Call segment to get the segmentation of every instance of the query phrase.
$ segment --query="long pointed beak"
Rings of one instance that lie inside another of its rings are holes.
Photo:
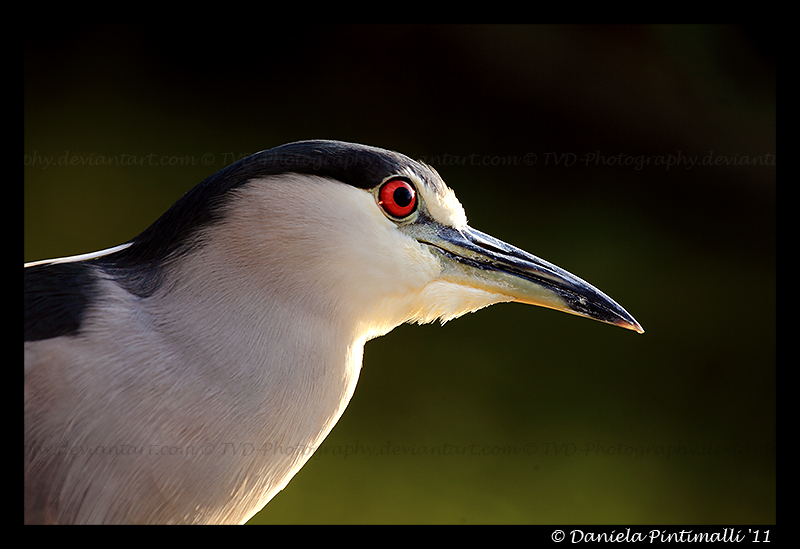
[[[454,282],[509,296],[515,301],[549,308],[593,319],[643,333],[643,328],[626,310],[604,293],[580,278],[546,261],[484,233],[468,227],[460,230],[434,223],[416,235],[417,240],[426,244],[442,255],[445,268],[444,277]]]

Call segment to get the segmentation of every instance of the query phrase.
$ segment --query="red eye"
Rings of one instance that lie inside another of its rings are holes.
[[[379,191],[378,202],[389,215],[395,218],[403,218],[412,213],[415,209],[417,204],[416,193],[414,188],[407,180],[399,179],[392,179],[383,184]]]

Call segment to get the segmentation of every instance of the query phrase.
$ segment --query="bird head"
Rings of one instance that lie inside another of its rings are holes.
[[[550,308],[642,332],[640,324],[615,301],[582,279],[542,259],[470,227],[461,203],[433,168],[396,152],[338,141],[301,141],[261,152],[226,168],[191,191],[155,224],[160,238],[156,245],[146,230],[123,255],[159,246],[159,257],[176,257],[199,244],[220,248],[217,254],[202,254],[202,272],[207,275],[210,257],[218,257],[227,269],[239,262],[250,284],[269,283],[276,295],[303,302],[307,308],[336,312],[339,319],[353,323],[364,340],[382,335],[403,322],[446,321],[495,303],[512,301]],[[193,229],[163,231],[164,225],[191,224]],[[181,235],[181,240],[164,241],[163,234]],[[188,209],[195,203],[204,207]]]

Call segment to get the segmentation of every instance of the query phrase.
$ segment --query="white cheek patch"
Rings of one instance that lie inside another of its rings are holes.
[[[406,173],[414,182],[428,212],[432,219],[444,225],[459,229],[467,226],[467,219],[464,209],[452,190],[444,182],[434,169],[426,165],[425,166],[430,172],[430,184],[419,180],[419,176],[410,170]]]
[[[433,219],[445,225],[450,226],[456,229],[461,229],[467,225],[467,219],[463,207],[456,197],[454,192],[448,187],[444,187],[439,193],[429,193],[431,198],[425,197],[429,213]]]

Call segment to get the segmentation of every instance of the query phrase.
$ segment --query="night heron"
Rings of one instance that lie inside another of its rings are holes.
[[[25,265],[25,521],[35,523],[242,523],[252,516],[289,482],[331,430],[355,392],[365,342],[407,322],[445,321],[495,303],[514,301],[552,308],[643,332],[639,324],[614,300],[579,278],[551,264],[468,226],[462,206],[433,168],[388,150],[335,141],[306,141],[285,145],[247,157],[201,182],[132,241],[97,253],[32,263]],[[267,445],[281,451],[236,453],[235,444]]]

